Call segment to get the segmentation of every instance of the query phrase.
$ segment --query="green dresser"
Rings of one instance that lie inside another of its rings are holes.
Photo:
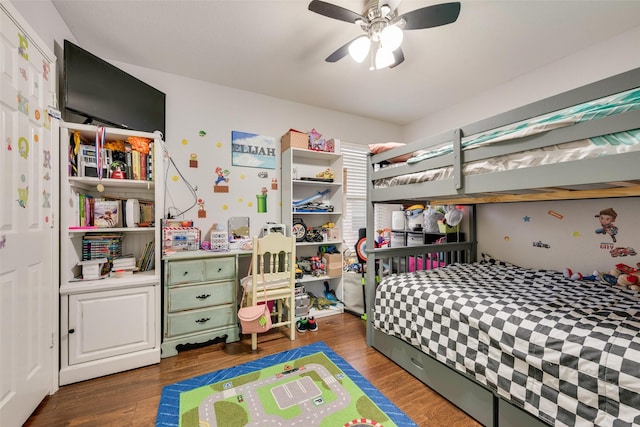
[[[238,253],[216,253],[196,251],[175,254],[165,258],[163,262],[163,327],[162,358],[176,355],[178,351],[224,341],[229,342],[239,341],[239,331],[237,317]]]

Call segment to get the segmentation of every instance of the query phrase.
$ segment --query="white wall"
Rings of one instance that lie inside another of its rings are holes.
[[[416,121],[403,128],[403,142],[410,142],[432,135],[436,135],[550,96],[570,90],[598,80],[640,67],[640,27],[598,44],[529,73],[466,101]]]
[[[485,252],[495,257],[524,267],[559,270],[570,268],[588,276],[595,270],[609,272],[615,264],[622,263],[636,267],[638,255],[618,256],[611,256],[610,250],[614,248],[632,248],[640,254],[640,229],[638,225],[638,208],[640,204],[640,198],[616,198],[610,199],[491,204],[478,206],[477,217],[479,252]],[[612,236],[595,233],[600,227],[598,215],[600,210],[611,208],[618,214],[614,224],[618,228],[614,243]],[[541,242],[542,246],[534,246],[536,242]]]

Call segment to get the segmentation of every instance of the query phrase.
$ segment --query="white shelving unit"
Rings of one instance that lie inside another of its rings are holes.
[[[163,175],[161,141],[157,134],[110,128],[105,128],[105,142],[120,140],[125,141],[131,136],[153,139],[154,158],[153,181],[72,176],[69,166],[69,147],[74,144],[73,135],[78,131],[83,144],[91,145],[95,142],[97,127],[83,124],[62,123],[60,127],[60,163],[61,167],[60,186],[61,203],[60,222],[60,364],[59,383],[63,385],[160,362],[161,328],[161,250],[160,221],[163,205]],[[108,277],[96,280],[78,280],[81,271],[77,264],[82,260],[83,236],[103,233],[117,233],[122,235],[122,254],[134,254],[137,261],[148,242],[154,242],[155,253],[154,258],[155,269],[121,277]],[[153,202],[155,223],[147,227],[122,227],[122,223],[113,228],[81,228],[79,216],[79,194],[87,194],[96,197],[120,199],[135,199]]]
[[[318,256],[320,247],[324,245],[335,246],[340,258],[339,274],[315,276],[306,274],[296,282],[303,284],[306,291],[312,293],[317,297],[324,297],[324,282],[328,280],[330,288],[335,291],[338,299],[343,300],[342,255],[342,219],[344,202],[343,193],[343,168],[342,155],[338,153],[322,152],[304,149],[290,148],[282,152],[282,223],[292,226],[294,219],[301,219],[308,228],[320,230],[322,225],[332,222],[339,235],[334,239],[329,239],[319,242],[298,242],[296,248],[296,258]],[[332,211],[299,212],[294,210],[293,202],[305,199],[328,190],[328,193],[314,201],[327,204],[333,207]],[[340,303],[321,310],[312,307],[308,316],[321,317],[342,313],[344,309],[343,305]],[[303,180],[303,177],[313,177],[329,168],[334,174],[334,182],[326,182]]]

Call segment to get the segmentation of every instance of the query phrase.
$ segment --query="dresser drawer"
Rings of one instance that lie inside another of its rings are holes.
[[[234,302],[234,294],[236,287],[234,280],[225,282],[211,283],[201,285],[179,286],[170,288],[168,294],[168,311],[173,312],[190,309],[200,308],[217,305],[226,304],[230,304]]]
[[[223,258],[209,259],[204,261],[205,266],[204,268],[206,281],[230,279],[235,278],[235,268],[236,264],[235,257],[227,257]]]
[[[191,261],[169,262],[168,269],[169,285],[173,285],[177,284],[186,283],[200,282],[204,281],[204,264],[202,260],[195,260]]]
[[[177,313],[171,313],[167,315],[168,319],[168,336],[172,336],[189,333],[204,331],[229,325],[235,325],[237,322],[235,312],[232,304],[227,305]]]

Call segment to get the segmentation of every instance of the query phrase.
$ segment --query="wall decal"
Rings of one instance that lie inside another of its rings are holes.
[[[206,211],[204,206],[204,202],[202,199],[198,199],[197,201],[198,207],[198,218],[206,218]]]
[[[195,153],[191,153],[190,156],[189,163],[189,167],[193,168],[197,168],[198,167],[198,163],[197,154]]]
[[[261,194],[256,195],[257,201],[257,212],[260,213],[266,213],[267,211],[267,193],[268,191],[266,187],[262,187],[261,190]]]
[[[618,227],[613,224],[617,218],[617,212],[612,208],[607,208],[600,211],[600,212],[594,216],[599,219],[600,224],[600,228],[596,229],[595,232],[597,234],[607,234],[611,236],[613,242],[616,242],[616,236],[618,232]]]
[[[51,208],[49,200],[51,194],[49,193],[45,190],[43,190],[43,203],[42,207],[45,208]]]
[[[223,147],[223,143],[221,142],[217,142],[216,145],[217,148],[221,148]]]
[[[525,216],[522,218],[524,222],[529,223],[531,221],[531,217],[527,216]]]
[[[183,144],[181,145],[188,145],[188,140],[186,139],[182,139],[181,143]]]
[[[578,231],[574,231],[572,234],[573,237],[581,237],[581,233]]]
[[[251,167],[267,169],[275,169],[276,165],[276,138],[237,131],[232,131],[232,166],[238,166]]]
[[[51,168],[50,160],[51,158],[51,154],[49,150],[43,150],[43,167],[49,169]]]
[[[204,130],[200,130],[198,134],[201,138],[202,137],[206,136],[206,132]]]
[[[29,56],[27,52],[28,46],[28,40],[25,35],[18,33],[19,43],[18,48],[18,52],[21,57],[27,61],[29,60]]]
[[[229,191],[228,183],[229,181],[228,175],[230,174],[230,171],[226,169],[222,169],[220,166],[215,168],[216,179],[213,188],[215,193],[228,193]],[[226,185],[220,185],[224,183]]]
[[[261,178],[268,178],[268,172],[266,171],[261,171],[259,172],[258,173],[258,177]]]
[[[29,192],[28,190],[28,186],[23,188],[18,187],[18,197],[17,201],[19,206],[23,208],[27,208],[28,196]]]
[[[23,113],[27,115],[29,114],[29,100],[24,95],[23,96],[21,91],[19,91],[17,95],[18,103],[18,110]]]
[[[7,242],[6,234],[2,234],[4,235],[0,236],[0,249],[4,249],[6,246],[6,240]]]
[[[6,140],[6,146],[8,151],[12,151],[12,147],[11,142],[12,141],[11,137],[7,137]]]
[[[172,181],[176,182],[180,179],[179,178],[177,175],[173,175],[171,179],[172,179]]]
[[[43,59],[42,61],[43,71],[42,76],[43,74],[43,79],[46,81],[48,81],[48,77],[50,70],[50,64]]]
[[[273,190],[277,190],[278,188],[278,182],[277,178],[273,178],[271,184],[271,189]]]
[[[634,248],[630,247],[615,247],[610,250],[610,253],[611,257],[637,256],[637,252]]]
[[[549,249],[550,247],[550,245],[541,241],[536,241],[538,242],[533,242],[533,246],[536,247]]]
[[[563,219],[563,215],[559,213],[552,210],[548,210],[548,214],[558,219]]]

